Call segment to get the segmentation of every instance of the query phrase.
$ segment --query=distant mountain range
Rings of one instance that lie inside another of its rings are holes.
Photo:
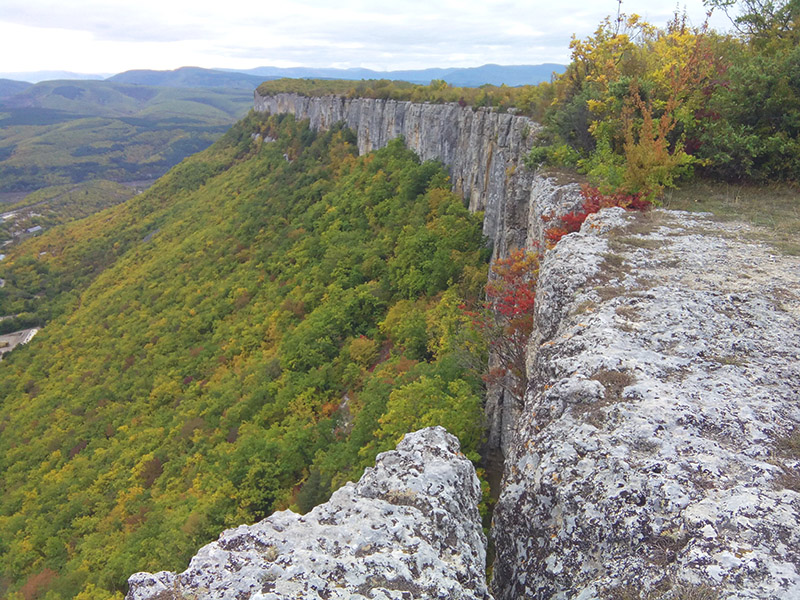
[[[291,68],[261,67],[237,72],[260,76],[262,80],[286,77],[293,78],[350,79],[386,79],[407,81],[413,83],[426,84],[435,79],[442,79],[455,86],[474,87],[486,84],[515,86],[538,83],[550,80],[554,72],[561,73],[566,69],[564,65],[548,63],[539,65],[512,65],[508,66],[488,64],[479,67],[459,68],[433,68],[417,70],[376,71],[368,69],[359,69],[307,68],[303,67]]]
[[[149,70],[131,70],[110,77],[106,80],[117,83],[133,84],[164,87],[193,88],[220,88],[253,90],[264,81],[264,77],[241,72],[207,69],[196,67],[183,67],[178,69],[165,71]]]
[[[184,158],[206,147],[246,114],[253,104],[253,92],[249,89],[219,88],[186,88],[124,84],[111,81],[72,80],[47,81],[34,84],[0,80],[0,193],[37,189],[45,186],[73,183],[99,178],[120,181],[155,179]]]
[[[386,79],[407,81],[413,83],[426,84],[435,79],[442,79],[455,86],[474,87],[486,84],[515,86],[538,83],[550,80],[553,74],[564,72],[565,65],[549,63],[538,65],[512,65],[508,66],[489,64],[478,67],[462,68],[433,68],[417,70],[378,71],[360,68],[346,69],[297,67],[293,68],[261,67],[246,70],[224,69],[208,69],[196,67],[184,67],[173,70],[131,70],[111,76],[80,74],[58,71],[46,71],[27,73],[0,73],[0,77],[7,77],[10,79],[0,79],[0,99],[20,92],[25,88],[12,90],[9,85],[60,79],[105,79],[111,82],[164,87],[198,88],[254,89],[265,80],[284,78],[351,79]]]
[[[65,79],[74,80],[102,80],[107,78],[110,74],[89,74],[58,70],[42,70],[44,71],[21,72],[0,72],[0,78],[4,78],[31,83],[37,83],[42,81],[59,80]]]

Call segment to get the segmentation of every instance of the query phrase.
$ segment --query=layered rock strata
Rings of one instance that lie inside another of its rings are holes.
[[[756,233],[745,225],[716,223],[707,216],[660,211],[636,216],[612,208],[588,219],[579,234],[568,235],[546,257],[540,274],[536,318],[537,333],[530,350],[531,383],[507,459],[503,491],[495,512],[493,530],[497,548],[493,584],[495,598],[557,600],[681,598],[726,599],[800,599],[800,258],[781,256],[753,239]]]
[[[218,541],[201,548],[184,573],[137,573],[130,578],[127,600],[167,600],[189,598],[209,600],[251,600],[360,598],[409,600],[419,598],[489,599],[485,579],[485,541],[477,506],[482,494],[473,466],[460,452],[458,440],[439,426],[406,435],[394,451],[379,454],[374,468],[368,469],[357,484],[348,483],[324,503],[303,516],[285,510],[251,526],[242,526],[224,532]]]

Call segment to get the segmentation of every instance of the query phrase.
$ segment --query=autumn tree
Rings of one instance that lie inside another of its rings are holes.
[[[490,279],[486,287],[486,299],[477,310],[465,310],[472,319],[472,324],[482,333],[488,344],[490,366],[484,377],[487,383],[500,385],[518,398],[522,397],[527,387],[526,353],[534,322],[534,308],[540,256],[538,252],[516,249],[506,258],[498,259],[492,264]]]

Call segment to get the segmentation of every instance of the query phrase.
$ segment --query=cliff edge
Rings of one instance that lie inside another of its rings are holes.
[[[497,547],[492,593],[499,599],[585,600],[592,599],[787,599],[800,597],[800,258],[778,255],[752,238],[756,232],[746,225],[714,222],[709,216],[655,210],[642,216],[611,208],[587,219],[580,233],[567,236],[545,257],[539,279],[535,334],[529,359],[531,382],[508,455],[502,493],[494,515],[493,533]]]
[[[554,177],[525,168],[524,158],[533,146],[540,125],[528,117],[498,112],[489,108],[474,108],[457,104],[434,104],[378,99],[335,96],[310,97],[291,93],[281,93],[261,96],[256,90],[254,110],[274,114],[292,114],[298,119],[308,119],[311,130],[324,130],[341,121],[356,133],[359,152],[363,153],[383,147],[392,139],[403,136],[407,146],[418,154],[422,160],[439,160],[449,168],[453,190],[464,197],[471,211],[484,211],[483,233],[493,242],[493,258],[508,256],[510,249],[544,247],[545,220],[576,210],[583,204],[578,183],[563,182],[564,176]],[[514,424],[520,408],[520,400],[500,386],[492,385],[487,394],[488,447],[492,453],[503,455],[508,451]]]
[[[394,451],[379,454],[375,467],[367,470],[358,483],[349,483],[333,494],[330,500],[303,516],[289,511],[278,512],[253,525],[225,531],[218,540],[200,549],[184,573],[137,573],[130,577],[127,600],[177,600],[187,598],[222,600],[247,598],[251,600],[359,598],[385,599],[452,598],[479,600],[489,598],[485,578],[485,540],[478,511],[481,491],[472,463],[460,453],[458,440],[439,426],[406,435]]]
[[[384,147],[389,140],[403,136],[407,146],[418,154],[422,160],[439,160],[448,167],[454,191],[465,197],[471,211],[484,211],[484,233],[493,241],[497,255],[504,256],[509,248],[524,247],[526,242],[530,201],[534,178],[533,173],[523,167],[523,159],[533,145],[536,133],[542,127],[528,117],[496,112],[492,109],[464,107],[454,104],[435,104],[367,98],[348,98],[340,96],[307,97],[298,94],[284,93],[262,96],[255,92],[255,110],[275,114],[292,114],[298,119],[309,119],[309,126],[315,130],[329,129],[335,123],[342,122],[357,134],[359,154]]]
[[[491,592],[500,600],[782,600],[800,597],[800,258],[778,255],[758,240],[759,232],[743,224],[717,222],[711,216],[656,210],[642,215],[610,208],[588,218],[579,233],[567,235],[543,260],[538,285],[534,333],[528,359],[530,385],[523,402],[489,394],[490,446],[506,452],[505,473],[493,524],[496,551]],[[201,550],[185,572],[132,575],[128,600],[164,600],[195,596],[208,599],[349,598],[490,598],[484,582],[484,541],[477,510],[480,491],[471,463],[458,453],[457,441],[440,427],[408,435],[395,451],[380,455],[375,468],[305,516],[282,511],[254,525],[232,529]],[[523,117],[447,105],[280,94],[256,99],[256,108],[310,119],[312,128],[324,129],[341,120],[357,131],[360,151],[370,150],[401,134],[423,159],[436,158],[450,166],[454,188],[464,194],[473,210],[485,210],[484,231],[495,241],[495,257],[542,240],[542,218],[572,210],[580,200],[576,188],[516,167],[530,145],[531,124]]]

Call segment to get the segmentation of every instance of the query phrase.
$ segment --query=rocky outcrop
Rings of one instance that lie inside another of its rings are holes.
[[[477,506],[482,493],[471,462],[460,453],[457,439],[438,426],[405,436],[395,450],[379,455],[374,468],[368,469],[357,484],[349,483],[332,495],[331,500],[303,516],[287,511],[279,512],[251,526],[242,526],[224,532],[218,541],[201,548],[184,573],[137,573],[130,578],[127,600],[167,600],[189,598],[212,600],[251,600],[360,598],[385,599],[441,598],[488,599],[485,577],[485,541]]]
[[[743,225],[714,223],[708,216],[659,211],[636,216],[612,208],[588,219],[580,233],[567,236],[545,257],[540,276],[536,314],[537,336],[530,348],[531,386],[518,420],[493,527],[497,553],[492,590],[498,599],[586,600],[591,599],[790,599],[800,595],[800,258],[774,255],[769,247],[754,241],[755,232]]]

